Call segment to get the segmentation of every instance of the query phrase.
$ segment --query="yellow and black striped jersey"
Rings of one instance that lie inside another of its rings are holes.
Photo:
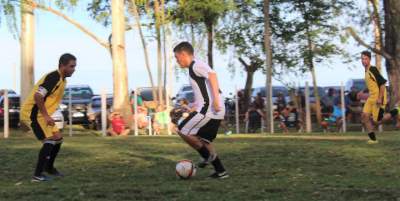
[[[377,100],[379,96],[380,87],[381,85],[385,85],[387,81],[382,76],[378,69],[374,66],[371,66],[365,74],[365,82],[367,87],[369,91],[369,99],[373,100]],[[386,104],[386,88],[385,88],[383,104]]]
[[[35,93],[41,93],[44,97],[44,104],[47,111],[49,115],[52,115],[56,110],[60,103],[62,99],[64,94],[64,90],[66,83],[66,81],[60,71],[56,70],[47,74],[40,79],[35,85],[33,89],[22,105],[20,113],[21,120],[26,121],[30,121],[34,118],[42,117],[42,114],[38,110],[34,97]]]

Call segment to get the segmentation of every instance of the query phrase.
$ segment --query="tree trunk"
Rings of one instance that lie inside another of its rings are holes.
[[[251,91],[253,84],[254,76],[254,72],[252,71],[246,71],[247,77],[246,76],[246,81],[244,91],[244,111],[248,111],[247,110],[250,104],[251,100]]]
[[[158,71],[157,75],[158,79],[158,104],[163,104],[163,89],[162,84],[163,86],[162,77],[162,61],[161,42],[161,22],[160,9],[159,0],[155,0],[154,3],[155,20],[156,20],[155,26],[156,28],[157,51],[157,67]]]
[[[385,30],[385,50],[388,54],[392,55],[393,59],[391,60],[386,59],[386,66],[389,76],[388,76],[392,86],[392,92],[390,95],[391,99],[390,103],[392,107],[395,102],[395,98],[400,98],[399,94],[400,92],[400,82],[399,78],[400,74],[400,1],[396,0],[385,0],[383,1],[385,17],[385,22],[384,26]]]
[[[309,35],[309,30],[307,30],[307,42],[309,54],[308,57],[310,58],[307,58],[309,67],[312,77],[313,86],[314,90],[316,116],[317,120],[319,126],[320,125],[322,120],[321,109],[321,107],[318,87],[316,79],[315,67],[313,61],[313,45],[311,39]]]
[[[270,1],[268,0],[264,0],[264,42],[266,58],[266,77],[267,75],[266,82],[266,121],[267,131],[269,127],[270,133],[274,132],[273,116],[272,99],[272,53],[271,38],[271,34],[270,19],[269,15],[270,11]]]
[[[382,49],[382,40],[383,42],[382,35],[381,23],[379,12],[379,1],[377,0],[369,0],[373,8],[373,12],[371,17],[373,22],[374,28],[374,34],[375,48],[378,49]],[[379,54],[375,53],[376,67],[380,70],[381,70],[382,56]]]
[[[112,52],[113,74],[113,82],[114,96],[113,107],[114,111],[120,112],[123,115],[126,122],[130,122],[131,116],[131,111],[129,103],[128,82],[128,75],[126,62],[125,41],[125,27],[124,0],[112,0],[111,4],[112,16]]]
[[[154,99],[155,100],[157,100],[157,91],[155,88],[154,82],[153,78],[150,64],[149,60],[148,51],[145,39],[141,26],[140,22],[140,18],[137,6],[136,7],[136,2],[135,0],[131,0],[132,8],[130,10],[134,17],[138,30],[140,36],[143,49],[145,58],[145,63],[149,78],[152,89],[153,89],[152,92]]]
[[[29,4],[21,4],[21,36],[20,41],[21,47],[21,79],[20,84],[21,90],[20,95],[21,101],[21,105],[27,97],[34,86],[34,49],[35,27],[35,20],[34,11],[33,7]]]
[[[205,23],[207,30],[208,48],[207,57],[208,55],[208,63],[211,68],[215,67],[213,65],[213,22],[210,20],[206,20]]]

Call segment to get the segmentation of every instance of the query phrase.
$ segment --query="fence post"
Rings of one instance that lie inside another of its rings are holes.
[[[307,133],[311,133],[312,130],[311,125],[311,117],[310,108],[309,91],[309,86],[307,81],[305,84],[305,100],[306,104],[305,102],[306,112],[305,110],[306,114],[306,131]]]
[[[3,97],[4,95],[4,138],[8,138],[9,136],[9,105],[8,90],[6,90],[5,89]]]
[[[69,91],[68,101],[69,117],[69,136],[72,137],[72,90],[70,86]]]
[[[238,94],[238,90],[236,85],[235,90],[235,115],[236,129],[236,133],[239,134],[240,132],[239,116],[239,109]]]
[[[102,136],[104,137],[108,134],[106,133],[107,127],[107,106],[106,91],[107,90],[103,89],[101,95],[101,114],[102,130]]]
[[[345,103],[344,90],[344,86],[342,81],[341,83],[341,102],[342,118],[342,132],[345,133],[346,133],[346,125],[347,127],[346,122],[346,118]]]
[[[138,116],[137,107],[138,107],[137,102],[137,97],[138,89],[136,88],[134,92],[134,135],[137,136],[138,136],[138,118],[137,114]]]

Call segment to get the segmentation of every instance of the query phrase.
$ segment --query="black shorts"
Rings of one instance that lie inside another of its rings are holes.
[[[192,112],[188,117],[179,124],[178,128],[181,134],[186,135],[196,135],[202,139],[207,142],[212,142],[216,137],[221,121],[222,120],[217,119],[213,119],[206,116],[200,113],[194,112]]]

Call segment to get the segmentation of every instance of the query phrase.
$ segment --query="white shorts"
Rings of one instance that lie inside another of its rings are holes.
[[[219,119],[213,119],[204,115],[200,113],[195,112],[191,112],[189,116],[180,123],[178,127],[181,134],[186,135],[196,135],[203,140],[209,143],[213,141],[216,138],[220,124],[221,120]]]

